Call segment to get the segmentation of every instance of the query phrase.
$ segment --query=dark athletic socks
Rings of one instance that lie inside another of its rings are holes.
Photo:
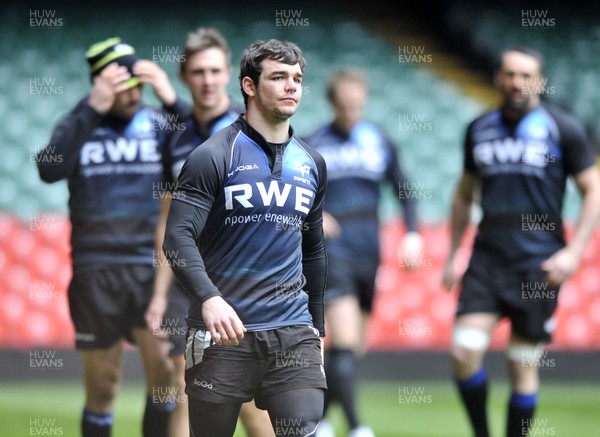
[[[155,402],[150,394],[146,399],[146,404],[143,421],[143,437],[167,437],[168,433],[171,414],[175,407],[175,402]]]
[[[113,421],[113,417],[112,413],[93,413],[86,409],[84,409],[82,414],[81,429],[83,437],[110,437]]]
[[[350,429],[356,428],[359,424],[357,417],[355,404],[356,400],[356,374],[357,362],[354,352],[350,349],[344,349],[332,348],[327,351],[325,362],[328,390],[326,393],[326,407],[335,401],[339,402],[343,409]]]
[[[510,399],[508,411],[506,437],[518,437],[527,436],[537,402],[537,393],[529,394],[522,394],[513,392]]]
[[[457,380],[458,388],[464,405],[468,413],[469,419],[476,437],[489,437],[486,407],[487,409],[487,385],[488,387],[487,373],[483,367],[477,373],[464,380]]]

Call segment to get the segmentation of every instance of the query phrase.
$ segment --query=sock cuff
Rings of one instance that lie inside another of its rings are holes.
[[[83,411],[83,420],[92,424],[99,426],[111,426],[113,423],[113,412],[107,413],[95,413],[85,409]]]
[[[487,380],[487,373],[485,368],[481,368],[481,369],[471,376],[465,379],[461,380],[457,380],[459,387],[463,389],[473,389],[481,386],[485,384]]]
[[[513,392],[510,399],[510,406],[524,409],[533,408],[536,406],[537,402],[538,394],[537,392],[530,394],[525,394]]]

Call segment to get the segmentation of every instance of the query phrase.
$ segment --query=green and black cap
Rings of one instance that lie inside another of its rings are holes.
[[[135,49],[130,45],[124,42],[118,37],[115,37],[93,44],[86,53],[86,58],[88,62],[90,71],[91,79],[100,74],[105,67],[114,62],[122,66],[125,66],[132,76],[127,82],[130,89],[140,84],[139,78],[135,77],[133,71],[133,66],[139,59],[135,53]]]

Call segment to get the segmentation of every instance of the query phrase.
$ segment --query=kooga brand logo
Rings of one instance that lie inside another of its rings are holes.
[[[205,381],[204,380],[200,381],[198,379],[194,379],[194,385],[201,387],[211,389],[212,391],[213,387],[213,384]]]
[[[260,169],[259,168],[257,164],[250,164],[246,165],[241,165],[239,166],[231,172],[227,174],[229,175],[227,176],[231,176],[235,173],[241,171],[256,170]]]

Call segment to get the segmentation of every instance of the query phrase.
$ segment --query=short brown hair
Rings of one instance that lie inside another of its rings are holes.
[[[240,87],[244,77],[249,77],[258,87],[261,71],[261,62],[266,59],[277,61],[285,64],[292,65],[299,64],[302,73],[306,65],[306,61],[301,50],[295,43],[273,39],[267,41],[257,40],[244,50],[240,63],[240,76],[239,74]],[[241,90],[245,104],[247,107],[248,97],[241,86]]]
[[[352,69],[345,69],[339,70],[333,74],[330,78],[328,83],[326,92],[328,100],[333,103],[334,94],[336,85],[340,82],[345,81],[351,82],[362,86],[366,90],[368,90],[368,83],[366,75],[363,71],[359,69],[354,68]]]
[[[216,28],[207,28],[201,27],[189,33],[182,51],[182,56],[180,64],[180,71],[183,72],[186,64],[189,57],[196,53],[213,47],[221,49],[225,55],[228,67],[231,67],[231,51],[227,42],[223,35]]]

